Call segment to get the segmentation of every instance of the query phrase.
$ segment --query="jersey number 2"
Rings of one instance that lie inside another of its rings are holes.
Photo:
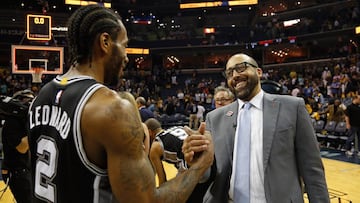
[[[40,198],[51,202],[55,202],[56,189],[56,185],[52,182],[56,174],[58,152],[55,141],[51,138],[42,136],[37,140],[37,154],[38,158],[36,163],[35,182],[35,195]]]

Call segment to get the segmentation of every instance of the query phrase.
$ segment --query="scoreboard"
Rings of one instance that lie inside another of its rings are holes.
[[[28,14],[27,17],[27,39],[32,40],[36,40],[47,41],[51,39],[51,16],[42,15],[38,15]]]

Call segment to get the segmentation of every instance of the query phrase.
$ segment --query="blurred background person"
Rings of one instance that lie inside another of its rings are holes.
[[[203,105],[203,101],[202,103],[201,101],[197,103],[197,120],[195,122],[195,129],[197,129],[198,128],[200,123],[204,121],[204,115],[206,111],[205,107]]]
[[[2,137],[4,157],[2,168],[2,176],[5,183],[8,183],[12,193],[17,203],[27,203],[31,202],[31,184],[30,161],[30,157],[28,140],[28,136],[26,128],[27,116],[26,118],[27,110],[31,102],[34,98],[34,93],[30,90],[24,90],[15,93],[12,98],[12,100],[17,102],[22,106],[18,106],[19,109],[13,111],[15,114],[10,114],[5,117],[2,134]]]
[[[233,102],[234,100],[234,94],[227,88],[223,86],[219,86],[215,88],[214,93],[214,98],[215,108],[218,108],[224,106]]]
[[[142,123],[143,121],[144,123],[147,119],[151,118],[154,118],[154,113],[150,110],[147,108],[146,103],[147,103],[144,97],[137,97],[136,99],[136,103],[139,111],[140,113]]]
[[[157,174],[160,185],[168,181],[163,163],[163,161],[173,165],[177,169],[178,173],[180,173],[188,169],[182,152],[182,148],[183,140],[189,135],[184,131],[182,126],[174,126],[167,129],[163,129],[160,122],[153,118],[149,118],[145,123],[148,128],[150,137],[152,141],[150,152],[150,159],[156,174]],[[197,203],[202,202],[203,197],[206,191],[209,186],[210,182],[198,183],[194,190],[186,202],[189,203]]]
[[[198,110],[197,105],[193,98],[191,96],[189,102],[187,105],[185,109],[186,109],[186,112],[189,116],[189,126],[191,129],[195,129],[197,126],[196,127],[197,119],[197,112]]]
[[[345,112],[343,108],[342,107],[340,99],[335,99],[326,107],[324,111],[319,114],[321,115],[325,115],[327,121],[331,121],[340,122],[345,121]]]
[[[348,106],[347,107],[345,113],[346,114],[345,119],[346,123],[346,127],[348,130],[349,136],[346,142],[345,146],[347,151],[344,153],[349,156],[353,155],[353,151],[351,151],[352,144],[354,141],[355,148],[354,152],[358,151],[357,155],[360,156],[360,147],[358,141],[359,143],[360,137],[360,95],[355,95],[354,97],[353,95],[352,103]],[[357,136],[357,141],[356,139]]]

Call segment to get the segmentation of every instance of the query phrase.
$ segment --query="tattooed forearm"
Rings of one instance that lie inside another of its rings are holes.
[[[195,167],[191,167],[191,168],[186,171],[185,171],[178,175],[176,179],[173,179],[164,183],[158,190],[158,194],[161,200],[161,202],[174,203],[179,203],[186,202],[188,198],[194,189],[199,180],[200,173],[201,175],[201,171],[200,169]]]

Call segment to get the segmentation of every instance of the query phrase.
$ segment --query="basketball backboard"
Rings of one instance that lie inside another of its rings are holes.
[[[35,72],[35,69],[39,68],[43,69],[42,74],[62,74],[63,70],[64,58],[63,47],[36,46],[18,45],[12,45],[12,53],[11,51],[12,59],[12,73],[17,74],[31,74]]]

